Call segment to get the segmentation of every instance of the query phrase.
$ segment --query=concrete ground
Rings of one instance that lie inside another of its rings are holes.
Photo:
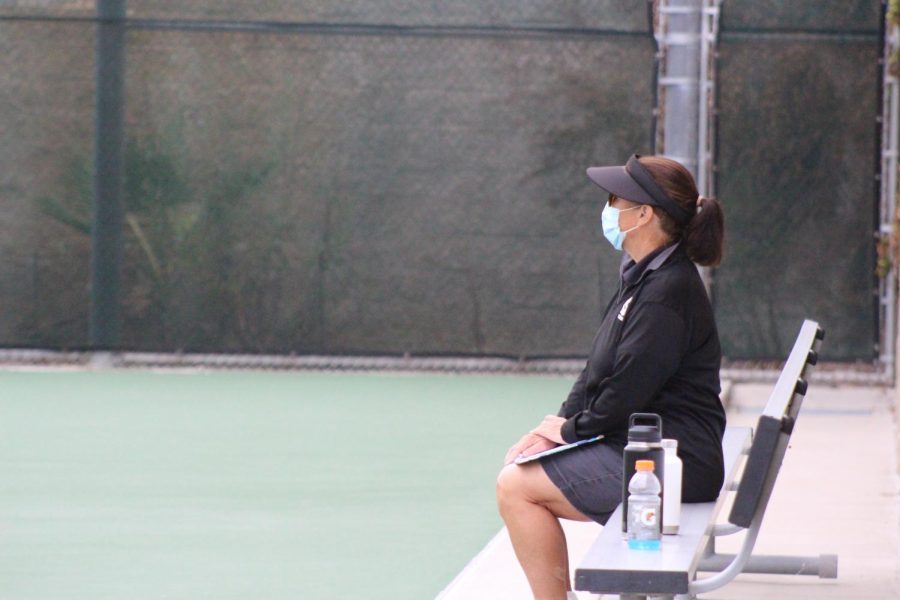
[[[895,391],[881,388],[831,387],[813,383],[804,403],[755,548],[755,554],[786,554],[799,555],[838,554],[838,579],[823,580],[807,576],[739,575],[732,583],[700,598],[722,600],[774,599],[778,598],[878,600],[900,599],[900,479],[898,475],[898,438],[894,409]],[[501,531],[437,598],[441,600],[526,600],[531,598],[527,584],[515,560],[505,531]],[[771,390],[771,385],[734,385],[729,398],[728,424],[754,426]],[[564,522],[570,547],[570,562],[574,570],[599,530],[599,525]],[[735,552],[740,535],[720,539],[718,551]],[[592,595],[580,594],[584,600]]]

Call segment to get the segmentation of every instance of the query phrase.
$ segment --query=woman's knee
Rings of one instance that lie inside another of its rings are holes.
[[[542,471],[539,466],[533,465],[522,467],[515,465],[508,465],[501,470],[498,476],[496,489],[498,506],[501,516],[505,516],[518,507],[530,505],[538,505],[544,507],[558,517],[574,520],[585,521],[590,519],[580,513]]]
[[[497,500],[502,513],[505,508],[512,507],[519,503],[538,504],[543,504],[548,492],[543,489],[540,466],[534,465],[520,466],[511,464],[504,467],[499,474],[497,480]],[[547,482],[552,488],[552,483]]]
[[[511,464],[505,466],[498,475],[496,485],[496,495],[498,504],[501,514],[511,506],[526,499],[525,488],[525,481],[523,475],[523,469],[517,465]]]

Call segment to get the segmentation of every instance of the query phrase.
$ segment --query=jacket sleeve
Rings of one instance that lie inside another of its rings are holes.
[[[556,416],[568,419],[577,413],[581,411],[584,405],[583,399],[585,394],[585,389],[588,369],[586,365],[575,382],[567,398],[562,404]]]
[[[670,377],[677,371],[684,353],[686,329],[683,319],[674,309],[659,303],[649,302],[634,306],[624,324],[622,334],[616,350],[612,374],[600,382],[595,396],[586,399],[584,409],[572,415],[560,414],[567,418],[560,433],[565,441],[572,442],[624,427],[630,414],[642,411],[659,392]]]

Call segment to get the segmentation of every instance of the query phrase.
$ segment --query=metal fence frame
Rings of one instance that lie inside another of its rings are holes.
[[[900,125],[900,79],[891,72],[891,58],[900,48],[900,27],[887,23],[887,2],[882,0],[883,49],[881,63],[881,96],[882,106],[880,118],[881,125],[880,134],[878,225],[874,237],[882,246],[882,250],[888,255],[880,259],[889,261],[889,265],[877,282],[877,316],[879,320],[879,335],[878,344],[879,362],[886,381],[894,383],[896,370],[897,314],[897,265],[893,264],[898,256],[896,222],[896,208],[898,193],[898,129]]]

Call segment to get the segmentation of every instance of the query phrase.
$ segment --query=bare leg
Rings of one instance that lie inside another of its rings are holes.
[[[536,600],[566,600],[566,593],[570,588],[568,557],[566,539],[558,518],[585,521],[590,520],[572,506],[562,493],[552,482],[539,464],[507,465],[500,473],[497,483],[497,496],[500,513],[506,523],[517,558],[524,571]]]

